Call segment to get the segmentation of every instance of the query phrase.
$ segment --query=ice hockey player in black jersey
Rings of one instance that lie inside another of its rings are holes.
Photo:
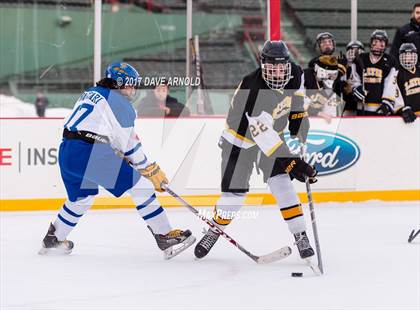
[[[319,56],[328,55],[333,55],[335,51],[336,47],[335,39],[333,35],[329,32],[323,32],[318,34],[316,38],[315,47],[318,51],[319,53],[320,54],[309,61],[308,66],[309,68],[313,68],[315,64],[315,63]]]
[[[399,50],[399,59],[400,65],[397,76],[397,86],[396,105],[403,107],[400,109],[401,115],[405,123],[411,123],[415,121],[417,117],[416,115],[420,115],[420,71],[418,65],[418,55],[416,46],[412,43],[403,43]]]
[[[365,51],[365,49],[363,43],[358,40],[354,40],[349,42],[346,47],[346,58],[349,64],[352,64],[357,56]]]
[[[219,145],[222,150],[222,165],[221,196],[215,207],[213,219],[215,225],[222,230],[228,225],[244,203],[246,193],[249,191],[249,181],[255,164],[263,173],[264,181],[268,183],[271,192],[276,199],[282,215],[295,239],[295,243],[302,258],[306,258],[315,255],[305,231],[306,229],[301,204],[291,181],[292,177],[302,182],[307,178],[313,183],[316,179],[317,171],[298,156],[291,153],[285,141],[283,131],[288,128],[292,137],[299,137],[300,141],[305,141],[309,125],[307,114],[304,110],[304,97],[303,72],[299,66],[290,61],[289,51],[283,41],[266,41],[260,55],[261,67],[243,78],[233,97],[226,121],[226,128],[222,134]],[[216,242],[220,235],[210,228],[195,248],[195,257],[200,258],[205,257]]]
[[[346,80],[349,81],[351,80],[352,69],[352,65],[356,57],[365,51],[363,43],[358,40],[354,40],[349,42],[346,47],[346,57],[347,63],[346,70],[347,68],[346,76]],[[358,99],[353,96],[351,87],[348,83],[344,89],[343,96],[345,103],[345,110],[356,111]]]
[[[353,94],[358,100],[357,115],[389,115],[395,113],[395,96],[396,88],[394,83],[397,71],[395,67],[397,64],[395,58],[386,53],[385,50],[388,44],[388,36],[385,30],[376,30],[371,34],[370,45],[370,53],[363,53],[356,57],[352,65],[352,82]]]
[[[307,109],[309,116],[318,116],[323,118],[330,122],[332,117],[340,115],[339,106],[343,103],[341,98],[342,96],[343,90],[347,83],[339,78],[339,74],[337,58],[333,55],[325,55],[319,57],[315,63],[313,68],[308,68],[304,70],[304,85],[306,90],[306,94],[308,107]]]
[[[319,57],[327,55],[327,56],[334,55],[336,48],[336,44],[334,36],[329,32],[322,32],[317,35],[316,39],[315,48],[319,51],[319,55],[310,60],[308,64],[308,68],[313,68]],[[345,76],[346,74],[346,70],[347,60],[343,57],[338,57],[339,69],[340,75]]]

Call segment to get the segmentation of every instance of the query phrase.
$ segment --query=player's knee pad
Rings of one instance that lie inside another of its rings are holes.
[[[245,193],[222,192],[221,196],[218,201],[214,209],[213,220],[218,224],[222,226],[228,225],[234,217],[236,212],[241,208],[244,203],[246,195]]]

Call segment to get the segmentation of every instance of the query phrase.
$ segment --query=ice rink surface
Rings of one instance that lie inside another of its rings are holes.
[[[220,240],[208,257],[200,261],[193,259],[193,247],[171,260],[165,262],[150,233],[135,210],[89,211],[68,238],[76,243],[74,251],[70,256],[47,257],[37,255],[41,241],[55,212],[1,213],[1,282],[0,309],[420,309],[420,236],[411,244],[407,243],[409,232],[420,227],[420,202],[402,203],[369,202],[356,204],[316,204],[316,213],[326,275],[316,277],[301,261],[294,246],[292,255],[284,260],[268,265],[257,265],[225,240]],[[293,240],[277,208],[273,207],[246,207],[242,209],[259,212],[256,219],[240,219],[233,222],[227,231],[245,247],[257,254],[265,254],[285,245],[291,245]],[[201,239],[202,222],[184,208],[167,208],[173,227],[190,228],[197,237]],[[303,278],[291,278],[291,272],[304,272]],[[309,225],[309,212],[305,206],[306,221]]]

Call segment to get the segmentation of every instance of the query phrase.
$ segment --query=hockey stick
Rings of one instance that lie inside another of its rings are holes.
[[[202,72],[200,55],[199,46],[199,36],[195,34],[194,39],[193,50],[193,54],[195,59],[196,71],[196,75],[199,79],[200,81],[200,85],[198,85],[197,90],[197,114],[201,115],[205,114],[204,106],[204,102],[202,84]]]
[[[317,255],[318,267],[320,273],[322,274],[324,273],[323,268],[320,245],[317,226],[313,201],[312,193],[310,184],[309,179],[307,176],[305,179],[307,195],[310,212],[312,227],[315,243]],[[304,155],[306,152],[306,146],[302,144],[301,147],[301,154],[303,161],[304,159]],[[318,272],[311,266],[310,261],[307,261],[309,265],[314,271],[316,273]]]
[[[213,108],[208,94],[206,90],[206,87],[204,79],[204,73],[203,66],[201,60],[199,44],[199,36],[195,34],[194,38],[194,42],[192,45],[192,50],[195,64],[196,68],[196,77],[198,77],[201,83],[197,87],[197,114],[214,114]]]
[[[274,262],[285,258],[290,255],[292,251],[290,247],[286,246],[268,254],[259,256],[252,254],[238,243],[235,240],[209,220],[203,215],[200,214],[197,209],[192,206],[188,203],[182,198],[170,189],[166,184],[162,183],[161,187],[168,193],[173,197],[180,202],[199,218],[212,228],[215,232],[219,234],[229,241],[232,244],[258,264],[265,264]]]
[[[363,100],[362,101],[362,116],[365,116],[365,112],[366,96],[365,79],[364,81],[365,72],[365,68],[364,64],[362,60],[359,56],[359,55],[353,60],[357,61],[362,71],[361,81],[362,87],[362,89],[364,93],[363,95],[365,96]],[[356,70],[355,70],[356,72],[358,71]],[[357,111],[357,106],[356,109]]]

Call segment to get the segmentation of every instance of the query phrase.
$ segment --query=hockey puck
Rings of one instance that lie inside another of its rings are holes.
[[[291,275],[293,277],[302,277],[303,275],[303,273],[299,272],[292,272]]]

